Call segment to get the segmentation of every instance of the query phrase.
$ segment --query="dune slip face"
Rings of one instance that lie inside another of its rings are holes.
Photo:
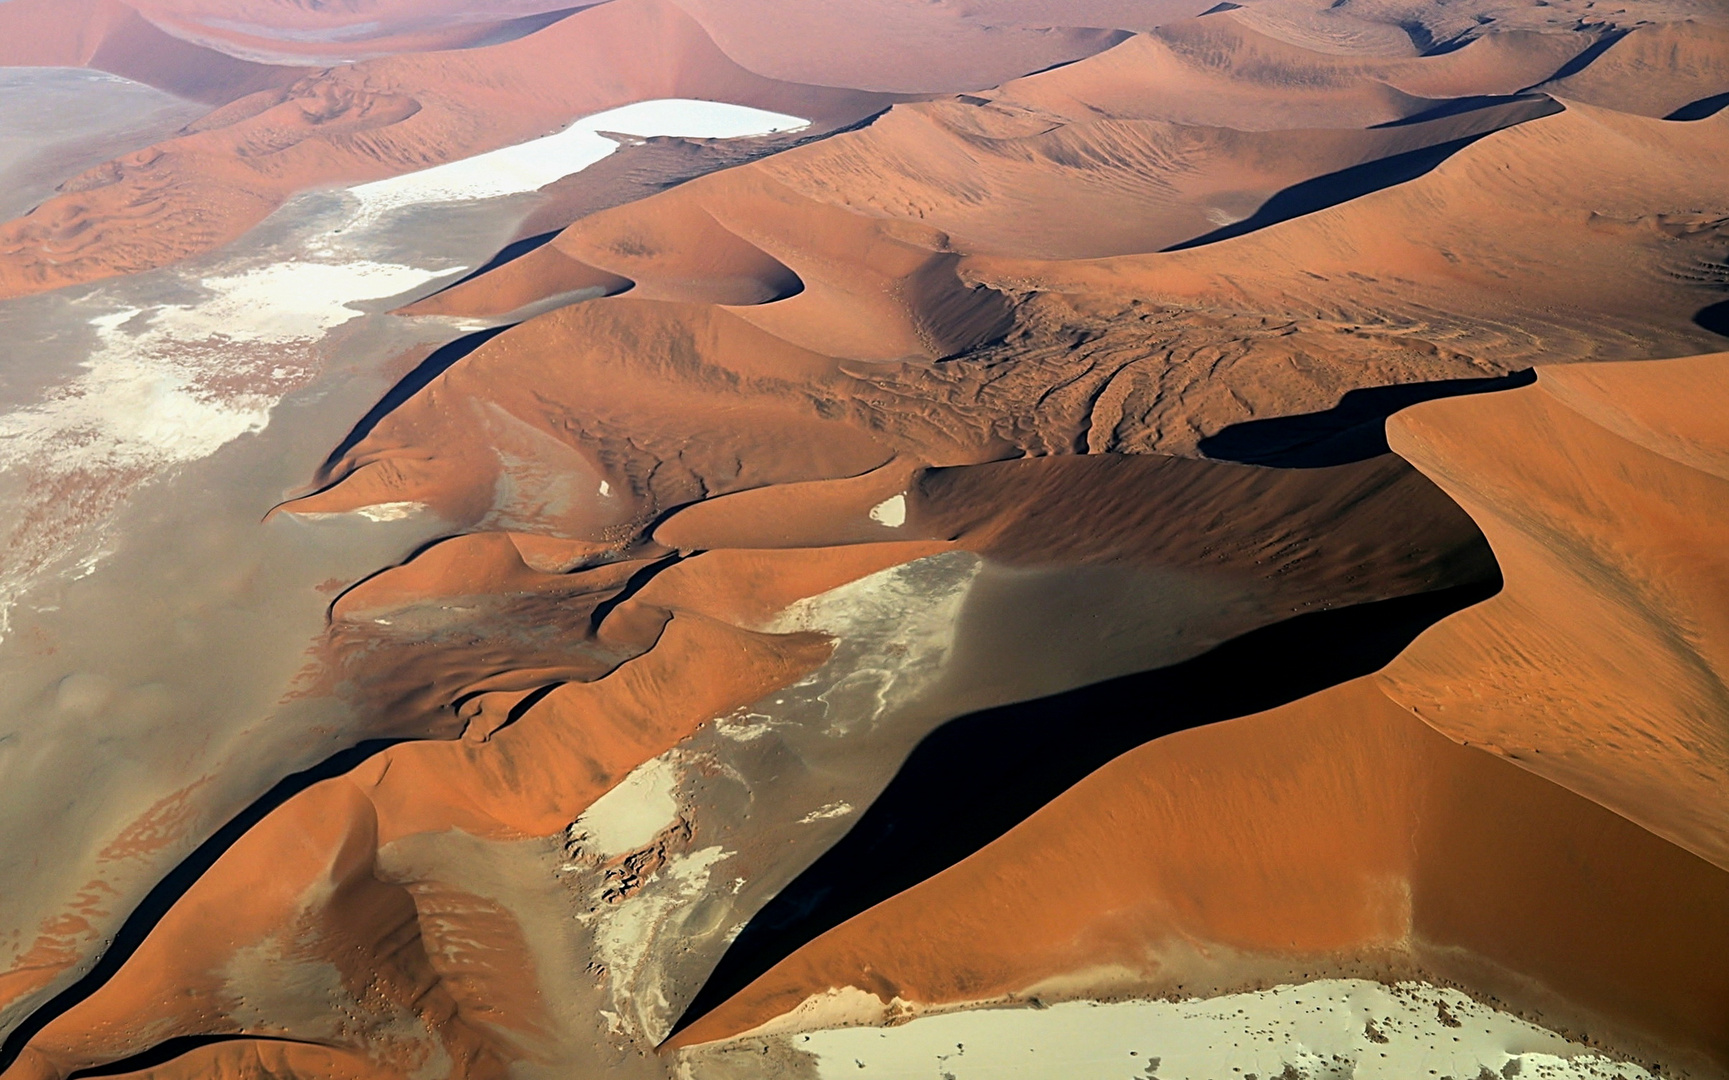
[[[0,1080],[480,1080],[915,1077],[1586,1080],[1729,1077],[1729,194],[1729,15],[1709,1],[1295,0],[726,0],[4,0],[0,5],[0,973]]]

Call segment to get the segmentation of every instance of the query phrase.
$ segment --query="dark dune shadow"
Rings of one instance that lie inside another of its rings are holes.
[[[1241,636],[1189,661],[1028,702],[982,711],[944,724],[919,744],[887,788],[847,835],[776,896],[746,925],[675,1027],[674,1034],[713,1009],[809,941],[868,908],[944,870],[991,842],[1112,759],[1148,741],[1189,728],[1263,711],[1381,668],[1433,622],[1498,592],[1497,580],[1300,616]]]
[[[1479,95],[1446,99],[1423,111],[1409,116],[1373,125],[1367,130],[1375,130],[1411,126],[1494,107],[1522,103],[1534,104],[1548,102],[1547,106],[1523,118],[1521,122],[1562,111],[1563,106],[1545,94],[1522,92],[1510,95]]]
[[[562,230],[551,230],[536,235],[517,240],[503,247],[486,263],[458,279],[438,289],[423,299],[435,296],[470,281],[502,266],[521,258],[554,240]]]
[[[495,337],[512,327],[515,323],[489,328],[464,336],[439,347],[389,390],[361,419],[321,465],[319,474],[322,478],[385,417],[430,383],[433,379]]]
[[[592,2],[548,12],[517,17],[497,24],[492,31],[466,48],[480,48],[504,43],[531,35],[592,6]]]
[[[332,756],[306,770],[286,777],[221,827],[158,882],[128,916],[94,966],[77,981],[34,1011],[0,1045],[0,1074],[9,1069],[31,1039],[47,1025],[97,992],[133,955],[160,920],[239,838],[296,794],[321,781],[346,774],[377,753],[406,739],[371,739]],[[100,1072],[85,1072],[77,1075],[108,1075]]]
[[[1445,54],[1463,47],[1470,39],[1468,34],[1461,34],[1449,39],[1438,40],[1428,26],[1417,19],[1407,18],[1398,23],[1399,29],[1403,31],[1419,55],[1425,57]]]
[[[1690,121],[1710,118],[1729,104],[1729,91],[1697,100],[1680,107],[1663,118],[1672,121]]]
[[[1245,235],[1284,221],[1319,211],[1382,189],[1413,180],[1431,171],[1452,155],[1488,133],[1454,140],[1364,163],[1295,184],[1274,194],[1249,217],[1163,249],[1170,252],[1194,248]]]
[[[688,555],[675,552],[648,563],[630,576],[622,587],[612,596],[596,605],[590,617],[591,630],[597,632],[613,610],[634,597],[661,573],[683,561]]]
[[[1230,426],[1200,441],[1197,448],[1210,459],[1282,468],[1323,468],[1358,461],[1390,452],[1385,433],[1385,419],[1401,409],[1427,400],[1510,389],[1532,384],[1536,378],[1534,370],[1526,369],[1506,376],[1421,382],[1360,389],[1347,392],[1336,407],[1320,412],[1247,421]]]
[[[94,1078],[118,1076],[158,1067],[204,1046],[239,1041],[289,1043],[304,1045],[323,1045],[302,1040],[264,1035],[225,1034],[182,1036],[166,1040],[141,1053],[107,1064],[76,1071],[68,1075],[67,1080],[94,1080]]]
[[[1729,337],[1729,301],[1723,301],[1705,307],[1695,314],[1692,321],[1699,327],[1719,336]]]
[[[1567,78],[1582,71],[1629,33],[1631,29],[1617,29],[1602,34],[1590,45],[1545,79],[1525,89],[1532,90],[1546,83]]]

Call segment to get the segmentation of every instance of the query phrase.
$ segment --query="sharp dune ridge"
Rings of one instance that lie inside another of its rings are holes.
[[[89,69],[208,111],[167,139],[142,119],[102,135],[122,156],[77,174],[0,232],[0,310],[26,358],[0,374],[0,424],[80,402],[91,348],[141,340],[169,313],[210,340],[155,336],[125,400],[132,439],[180,439],[168,466],[128,471],[0,456],[0,495],[37,572],[0,611],[0,679],[17,685],[18,720],[0,727],[0,866],[0,1079],[826,1077],[879,1071],[836,1056],[841,1028],[932,1031],[921,1016],[1015,1018],[1064,1002],[1236,1002],[1294,1011],[1292,985],[1378,980],[1423,1018],[1367,1020],[1354,1054],[1190,1046],[1220,1072],[1245,1059],[1269,1077],[1476,1076],[1729,1076],[1729,427],[1723,300],[1729,285],[1729,19],[1706,1],[1392,1],[886,0],[486,0],[8,0],[0,5],[0,67]],[[393,275],[366,294],[309,296],[293,364],[250,355],[245,321],[274,316],[220,292],[223,281],[343,291],[340,258]],[[598,114],[664,99],[763,110],[707,136],[610,132]],[[505,173],[559,131],[599,146],[549,183]],[[1086,1075],[1101,1063],[1028,1023],[1029,1075]],[[193,446],[164,401],[259,417]],[[77,563],[54,563],[46,523],[100,505]],[[1192,1059],[1148,1045],[1129,1060],[1149,1078]],[[957,1043],[944,1076],[992,1075]],[[13,140],[37,172],[63,149]],[[58,461],[95,437],[68,427]]]

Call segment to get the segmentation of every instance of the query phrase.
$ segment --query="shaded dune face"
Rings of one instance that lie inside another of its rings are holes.
[[[976,855],[811,940],[676,1035],[675,1047],[850,1018],[866,1023],[922,1007],[1068,996],[1079,985],[1186,994],[1344,972],[1447,979],[1541,1010],[1548,1021],[1712,1074],[1722,1059],[1729,990],[1720,968],[1725,890],[1715,798],[1704,792],[1721,728],[1712,672],[1721,509],[1722,435],[1702,387],[1723,374],[1723,354],[1673,360],[1540,370],[1536,385],[1491,396],[1428,403],[1397,415],[1393,445],[1438,479],[1484,527],[1508,580],[1494,599],[1441,620],[1381,672],[1260,715],[1165,737],[1121,756]],[[1513,460],[1488,432],[1530,432],[1532,453]],[[1631,689],[1650,670],[1670,671],[1658,693]],[[1638,883],[1660,879],[1682,883],[1659,899]],[[844,987],[870,994],[834,1011]],[[1617,944],[1606,951],[1584,946],[1600,932]]]
[[[1718,961],[1726,944],[1717,914],[1729,897],[1729,876],[1590,802],[1475,750],[1450,743],[1394,704],[1372,678],[1351,682],[1275,711],[1159,739],[1112,762],[979,854],[816,939],[680,1034],[674,1045],[692,1045],[760,1026],[840,987],[855,987],[878,998],[879,1015],[897,1007],[1065,996],[1066,983],[1184,995],[1347,972],[1452,977],[1503,1000],[1525,1000],[1575,1031],[1644,1033],[1646,1052],[1669,1052],[1698,1067],[1720,1057],[1729,989]],[[1674,886],[1660,897],[1639,883],[1660,877]]]
[[[157,1070],[243,1067],[255,1054],[311,1076],[335,1047],[404,1073],[447,1058],[451,1076],[500,1076],[506,1060],[556,1062],[569,1053],[570,1021],[556,1010],[558,978],[541,970],[557,954],[565,913],[555,878],[492,884],[499,896],[475,895],[475,861],[557,853],[568,825],[634,766],[669,749],[708,719],[755,700],[820,665],[832,644],[819,634],[752,631],[789,603],[910,558],[967,546],[1021,573],[1096,565],[1180,569],[1256,599],[1192,625],[1176,656],[1317,603],[1348,603],[1480,581],[1494,571],[1470,522],[1411,469],[1389,459],[1298,474],[1176,459],[1095,457],[1014,462],[925,473],[903,534],[932,537],[828,547],[716,550],[670,565],[633,590],[641,563],[615,563],[560,573],[533,569],[570,554],[554,542],[492,532],[447,540],[349,590],[334,602],[330,646],[342,655],[343,693],[373,695],[373,708],[403,725],[393,733],[433,740],[387,747],[350,773],[305,789],[248,831],[178,898],[118,971],[36,1032],[16,1067],[26,1076],[61,1076],[197,1036],[271,1035],[288,1046],[209,1043]],[[518,652],[498,602],[535,616],[522,625],[573,649],[590,640],[586,666],[555,667]],[[445,639],[441,622],[485,615],[485,656]],[[990,681],[1030,694],[1075,676],[1062,669]],[[1054,534],[1049,521],[1095,514],[1101,529],[1086,541]],[[688,821],[647,847],[651,864],[690,841]],[[1158,523],[1211,517],[1210,542]],[[1406,532],[1389,542],[1377,526],[1401,519]],[[279,988],[283,970],[305,969],[304,981]],[[1333,588],[1341,572],[1356,583],[1343,594]],[[270,898],[255,893],[266,866]]]
[[[1220,993],[1335,976],[1439,981],[1676,1076],[1729,1069],[1729,842],[1723,815],[1729,463],[1719,345],[1729,151],[1721,25],[1651,1],[1648,25],[1479,3],[1453,14],[1269,0],[1248,7],[1082,0],[940,3],[617,0],[601,4],[83,0],[58,23],[37,0],[0,2],[0,63],[92,65],[217,106],[176,138],[94,169],[0,232],[0,296],[18,297],[168,265],[241,237],[297,192],[391,177],[541,136],[603,109],[658,96],[723,100],[812,118],[811,130],[752,141],[650,140],[522,199],[516,242],[475,274],[396,310],[404,325],[461,333],[309,460],[304,489],[269,493],[269,527],[428,521],[427,533],[363,576],[325,583],[327,618],[287,696],[334,706],[361,744],[278,785],[186,859],[131,914],[94,884],[54,923],[8,930],[3,1078],[729,1076],[739,1046],[780,1063],[804,1031],[974,1006]],[[196,785],[104,841],[117,859],[185,826]]]

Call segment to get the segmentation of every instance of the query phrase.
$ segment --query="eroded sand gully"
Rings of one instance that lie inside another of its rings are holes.
[[[682,0],[617,0],[568,14],[507,2],[459,18],[437,1],[378,3],[376,26],[264,0],[224,14],[184,0],[89,0],[55,37],[35,0],[7,0],[0,23],[38,35],[0,57],[114,70],[218,107],[171,138],[144,94],[89,132],[137,152],[89,170],[0,236],[9,356],[0,411],[4,688],[15,708],[0,735],[0,996],[5,1080],[77,1077],[1076,1076],[1707,1078],[1729,1071],[1728,624],[1729,495],[1722,418],[1729,25],[1689,3],[1390,6],[1021,0],[992,9],[847,0],[822,13]],[[84,134],[42,131],[30,169],[96,147]],[[717,99],[665,127],[648,98],[680,92]],[[829,18],[877,35],[840,43]]]

